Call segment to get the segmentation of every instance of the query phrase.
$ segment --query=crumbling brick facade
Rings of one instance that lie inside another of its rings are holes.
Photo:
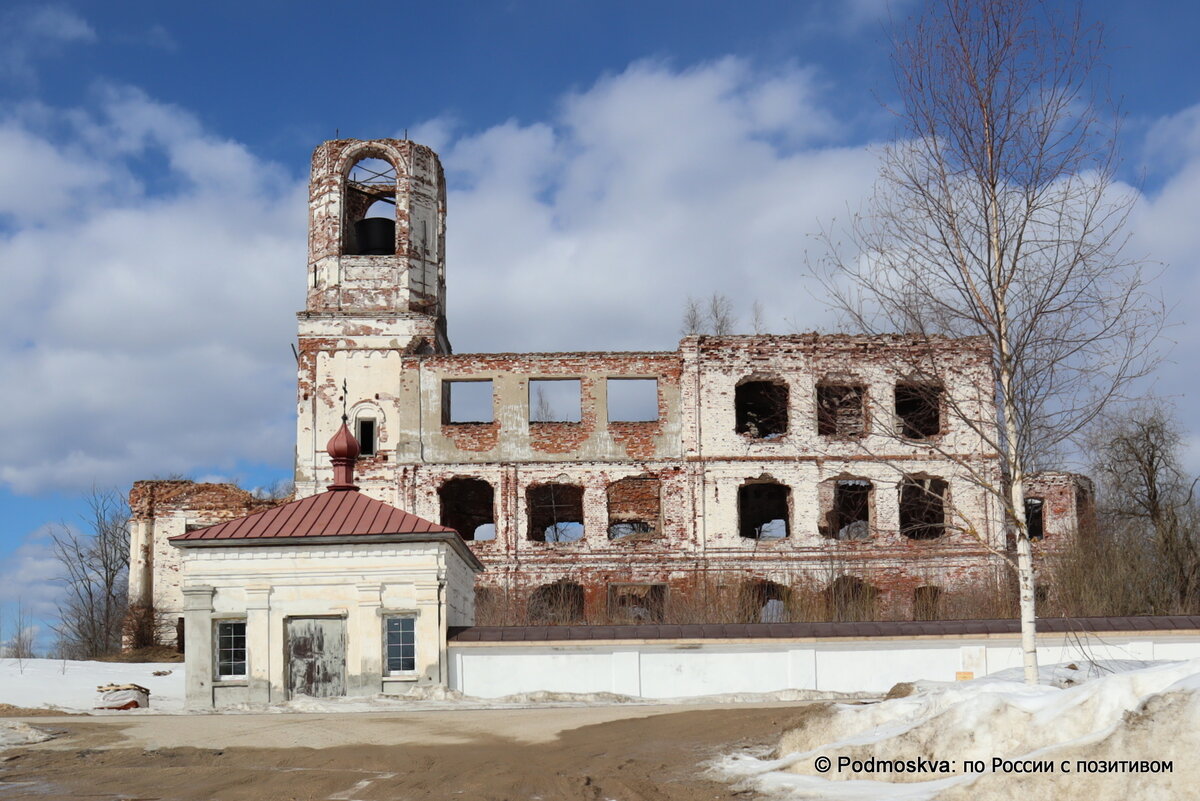
[[[689,336],[672,352],[524,353],[451,354],[445,319],[445,184],[436,154],[412,142],[336,140],[316,149],[312,171],[307,309],[299,313],[296,490],[300,498],[320,491],[332,477],[323,447],[346,416],[365,443],[355,476],[365,494],[458,529],[485,565],[480,591],[524,599],[537,615],[549,598],[565,599],[567,616],[598,619],[613,611],[654,617],[668,598],[713,582],[759,580],[761,587],[822,586],[833,604],[849,586],[896,617],[927,616],[943,592],[998,583],[1001,569],[993,550],[1007,547],[1003,513],[983,484],[1000,485],[999,463],[978,430],[954,420],[995,421],[988,343],[970,339],[926,343],[900,335]],[[1087,480],[1061,473],[1031,478],[1028,494],[1045,502],[1041,509],[1046,544],[1067,542],[1075,531]],[[159,553],[158,510],[134,508],[150,565],[138,564],[138,582],[153,573],[156,591],[168,566]],[[618,413],[610,397],[636,381],[652,395],[637,414]],[[387,162],[390,183],[352,181],[354,165],[366,157]],[[394,227],[394,243],[365,255],[353,231]],[[394,222],[360,226],[366,208],[387,194],[395,211]],[[476,408],[460,409],[458,395],[475,399]],[[197,519],[215,523],[210,511],[196,507]]]

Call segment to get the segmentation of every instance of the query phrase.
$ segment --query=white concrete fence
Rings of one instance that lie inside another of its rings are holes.
[[[728,693],[759,693],[787,689],[883,693],[899,682],[974,678],[1021,665],[1019,636],[1014,633],[891,637],[859,637],[735,639],[662,639],[526,641],[450,641],[450,687],[475,697],[492,697],[538,691],[581,693],[609,692],[644,698],[676,698]],[[1039,635],[1040,664],[1075,663],[1081,667],[1090,659],[1176,660],[1200,658],[1200,629],[1053,633]]]

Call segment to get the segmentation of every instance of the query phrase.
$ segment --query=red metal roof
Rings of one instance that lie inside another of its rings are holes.
[[[355,491],[326,491],[306,498],[250,515],[172,537],[170,541],[196,541],[333,537],[368,535],[439,533],[457,533],[452,529],[431,522]]]

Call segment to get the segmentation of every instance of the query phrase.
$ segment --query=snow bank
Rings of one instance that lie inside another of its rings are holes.
[[[1075,684],[1064,689],[1044,685],[1032,687],[994,677],[959,683],[920,683],[913,695],[865,705],[836,704],[810,718],[805,726],[783,734],[774,760],[742,755],[726,758],[717,769],[764,790],[794,799],[923,801],[927,799],[1027,799],[1031,792],[1055,792],[1092,801],[1189,797],[1183,788],[1200,783],[1200,770],[1191,764],[1200,743],[1200,731],[1193,723],[1200,718],[1200,660],[1147,666],[1136,662],[1102,664],[1099,671],[1134,668],[1086,680],[1089,671],[1075,666],[1052,666],[1049,675]],[[1172,773],[1118,772],[1080,772],[1078,761],[1173,761]],[[929,764],[926,770],[872,771],[869,760],[899,760],[911,765],[918,759],[949,761],[948,772]],[[1051,764],[1053,770],[1029,774],[1019,772],[1020,765],[992,767],[996,758],[1010,762]],[[963,760],[982,760],[987,768],[981,773],[964,769]],[[830,758],[833,768],[822,774],[818,757]],[[839,758],[849,759],[849,766],[838,769]]]
[[[0,659],[0,702],[22,707],[56,709],[66,712],[90,712],[96,703],[98,685],[136,683],[151,690],[150,708],[146,710],[132,710],[118,714],[170,713],[183,711],[184,689],[183,663],[123,663],[38,659]],[[156,671],[167,675],[155,676]]]

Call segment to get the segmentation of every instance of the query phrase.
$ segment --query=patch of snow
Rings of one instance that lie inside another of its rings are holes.
[[[1008,674],[955,683],[919,682],[913,695],[872,704],[836,704],[781,737],[776,759],[748,753],[729,756],[714,765],[715,771],[764,791],[792,799],[917,801],[977,798],[1011,799],[1057,795],[1098,801],[1189,797],[1185,789],[1200,781],[1200,772],[1191,756],[1200,748],[1200,731],[1193,722],[1200,718],[1200,661],[1149,663],[1126,660],[1099,664],[1095,669],[1066,664],[1046,667],[1042,676],[1070,686],[1028,685],[1005,680]],[[1173,761],[1171,773],[1077,771],[1078,761]],[[865,768],[868,760],[916,760],[950,760],[950,772],[872,772]],[[990,769],[994,759],[1051,761],[1056,770],[1032,774]],[[964,772],[963,760],[982,760],[988,768],[982,773]],[[864,770],[836,769],[839,757],[863,763]],[[818,770],[818,757],[831,759],[835,767],[825,774]]]
[[[51,739],[54,735],[45,731],[15,720],[0,720],[0,750],[10,747],[35,743]]]
[[[91,712],[98,698],[97,687],[102,685],[135,683],[151,690],[150,708],[110,714],[178,713],[182,712],[185,692],[183,663],[124,663],[66,660],[0,658],[0,702],[20,707],[55,709],[65,712]],[[155,671],[170,671],[166,675],[156,676]]]

